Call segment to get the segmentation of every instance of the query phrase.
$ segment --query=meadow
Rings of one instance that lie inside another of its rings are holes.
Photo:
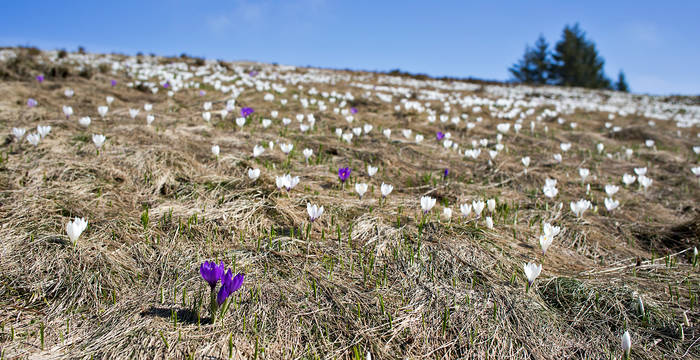
[[[700,242],[700,98],[643,95],[547,86],[537,87],[392,74],[147,55],[91,54],[21,48],[0,48],[0,358],[346,359],[700,359],[700,275],[697,248]]]

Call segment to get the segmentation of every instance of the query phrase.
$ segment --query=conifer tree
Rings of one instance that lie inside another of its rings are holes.
[[[541,34],[535,44],[534,49],[527,46],[522,59],[517,63],[512,66],[509,70],[514,77],[516,81],[531,84],[547,84],[549,80],[551,63],[549,45]]]
[[[626,78],[623,71],[620,71],[619,73],[617,82],[615,84],[615,90],[625,92],[629,92],[629,86],[626,81]]]
[[[595,44],[587,39],[584,33],[576,23],[573,27],[568,25],[564,28],[561,40],[556,43],[552,57],[553,61],[552,68],[552,79],[555,84],[567,86],[577,86],[598,89],[612,89],[610,80],[605,75],[603,71],[604,61],[598,54]]]

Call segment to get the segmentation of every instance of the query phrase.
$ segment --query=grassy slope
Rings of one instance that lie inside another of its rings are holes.
[[[129,80],[118,74],[119,87],[109,88],[110,75],[95,73],[90,80],[74,75],[37,84],[31,76],[8,77],[0,83],[0,134],[8,134],[12,127],[53,126],[52,133],[35,148],[26,142],[18,146],[9,135],[0,147],[0,345],[5,357],[188,358],[228,358],[230,340],[235,358],[347,358],[370,351],[375,358],[481,358],[502,359],[619,358],[620,336],[626,326],[633,335],[633,359],[700,357],[698,321],[678,332],[684,310],[692,322],[698,315],[699,274],[690,266],[688,249],[698,242],[698,183],[688,168],[699,159],[691,151],[695,137],[677,138],[673,122],[658,121],[653,130],[637,115],[614,119],[624,130],[613,136],[603,128],[608,113],[580,112],[564,117],[579,124],[575,130],[547,119],[531,135],[528,120],[519,135],[505,137],[506,149],[490,167],[483,152],[478,161],[467,160],[435,142],[433,132],[447,129],[464,148],[472,139],[495,138],[495,124],[503,121],[482,112],[484,121],[473,130],[427,123],[424,114],[395,112],[392,105],[359,96],[360,90],[343,81],[333,84],[304,84],[322,91],[354,92],[359,112],[355,124],[373,123],[373,132],[347,145],[332,134],[336,127],[347,127],[345,120],[331,112],[303,109],[291,96],[299,91],[293,86],[282,97],[291,99],[286,106],[262,100],[264,92],[245,90],[236,103],[252,107],[265,118],[272,109],[281,111],[277,121],[265,131],[256,120],[239,131],[230,119],[206,124],[201,117],[203,101],[212,101],[219,110],[227,97],[211,89],[203,98],[186,89],[169,98],[162,91],[155,95],[122,86]],[[221,324],[212,326],[196,300],[209,296],[197,266],[207,259],[221,259],[247,275],[235,307]],[[441,204],[418,234],[419,197],[427,194],[451,205],[457,218],[459,204],[479,198],[498,198],[494,230],[485,229],[483,221],[438,221]],[[646,165],[654,182],[649,192],[622,188],[617,196],[622,207],[611,215],[602,207],[605,183],[620,183],[621,175]],[[353,181],[368,182],[372,188],[361,201],[348,187],[339,189],[336,172],[341,165],[353,167]],[[537,240],[542,219],[566,228],[543,259]],[[315,111],[318,125],[310,134],[299,133],[296,119],[285,132],[279,118]],[[65,235],[65,224],[70,216],[86,216],[91,224],[74,248]],[[325,205],[326,212],[314,225],[308,240],[298,234],[307,222],[306,201]],[[253,160],[252,147],[270,141],[295,143],[289,163],[278,147]],[[543,273],[528,294],[524,292],[523,262],[543,262]],[[546,177],[557,178],[562,211],[544,201],[541,189]],[[301,176],[301,184],[288,195],[276,191],[275,176],[286,172]],[[600,208],[577,220],[568,209],[569,201],[588,197]],[[632,159],[608,159],[594,152],[599,141],[613,154],[624,146],[636,149]],[[154,103],[155,125],[146,127],[143,110],[133,121],[126,110],[147,103]],[[576,171],[579,166],[591,168],[591,195],[587,197]],[[116,98],[106,119],[100,121],[96,109],[108,94]],[[403,127],[427,135],[420,146],[399,135]],[[551,156],[565,140],[575,144],[557,166]],[[384,181],[396,187],[384,205],[379,206],[379,185]],[[100,132],[109,138],[98,156],[89,137]],[[644,298],[649,317],[644,321],[636,308],[638,294]],[[246,177],[248,167],[260,167],[263,173],[255,184]],[[61,105],[72,105],[76,115],[69,122],[60,115]],[[78,125],[76,118],[89,114],[94,120],[88,131]],[[315,151],[310,165],[306,165],[300,151],[307,147]],[[365,165],[379,165],[379,174],[369,180]],[[533,161],[526,175],[519,159],[528,154]],[[646,138],[656,139],[658,151],[641,146]],[[210,155],[211,144],[222,146],[218,162]],[[24,104],[31,96],[41,105],[29,110]],[[381,135],[382,128],[393,128],[392,142]],[[446,166],[452,173],[446,182],[439,177]],[[74,88],[75,97],[65,99],[64,88]],[[43,351],[39,333],[43,325]]]

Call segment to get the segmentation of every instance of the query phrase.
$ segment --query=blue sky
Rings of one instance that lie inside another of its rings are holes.
[[[402,69],[410,72],[501,80],[509,79],[507,68],[520,58],[526,45],[534,42],[540,33],[552,44],[559,39],[564,25],[578,22],[589,38],[596,42],[599,51],[606,61],[605,72],[614,79],[620,69],[624,70],[633,92],[660,94],[700,94],[700,20],[700,1],[537,1],[419,1],[251,0],[208,1],[193,0],[133,1],[38,0],[34,1],[5,1],[0,12],[0,46],[34,45],[44,49],[64,48],[74,50],[81,45],[94,52],[151,53],[170,55],[188,54],[226,60],[253,60],[285,64],[372,70]]]

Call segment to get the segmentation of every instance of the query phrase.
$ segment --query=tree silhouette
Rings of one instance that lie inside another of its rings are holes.
[[[626,81],[626,79],[623,71],[620,71],[618,75],[618,79],[616,83],[615,84],[615,90],[625,92],[629,92],[629,87]]]
[[[513,65],[509,70],[517,81],[530,84],[547,84],[549,80],[551,64],[549,45],[541,34],[535,44],[534,49],[527,46],[523,57],[518,63]]]
[[[598,89],[608,89],[628,92],[629,88],[623,72],[619,73],[617,82],[613,84],[605,75],[603,69],[605,61],[599,54],[594,43],[586,38],[585,33],[580,29],[579,24],[565,26],[561,38],[555,45],[553,51],[549,51],[549,45],[541,34],[535,44],[534,48],[527,46],[522,59],[508,69],[516,82],[531,84],[546,84],[568,86],[575,86]]]
[[[576,23],[573,27],[567,25],[563,31],[561,40],[555,46],[555,50],[552,56],[553,60],[552,69],[552,77],[555,84],[567,86],[576,86],[599,89],[611,89],[611,85],[610,81],[603,72],[604,60],[599,56],[594,43],[586,39],[584,31],[583,32]]]

